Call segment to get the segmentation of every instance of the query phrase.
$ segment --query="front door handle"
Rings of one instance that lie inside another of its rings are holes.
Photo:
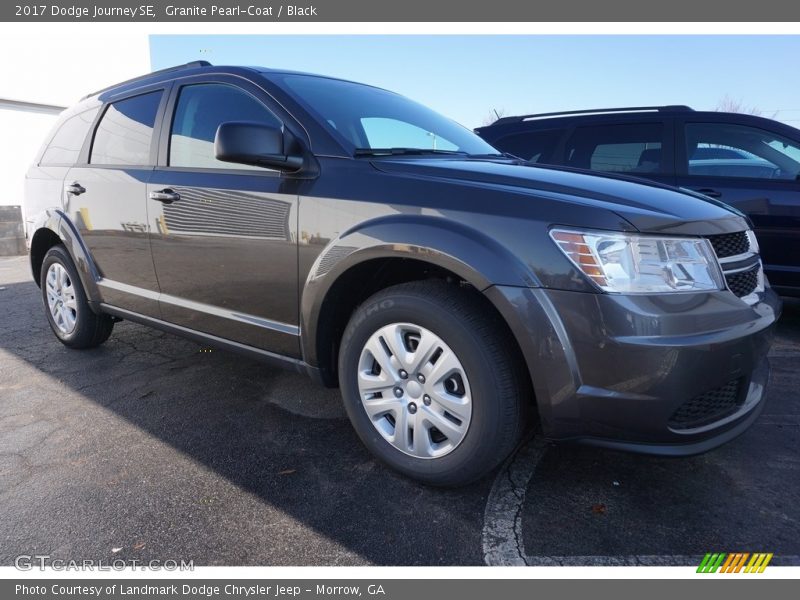
[[[169,188],[162,189],[164,190],[153,191],[149,193],[149,198],[153,200],[161,202],[165,204],[170,204],[179,200],[180,200],[180,194]]]
[[[720,198],[722,195],[722,193],[716,190],[709,188],[701,188],[694,191],[704,195],[708,196],[712,198]]]
[[[65,186],[65,191],[69,194],[76,195],[80,195],[86,192],[86,189],[78,183],[74,182]]]

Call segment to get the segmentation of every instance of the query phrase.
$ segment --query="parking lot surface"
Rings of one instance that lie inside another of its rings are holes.
[[[372,458],[350,428],[336,390],[321,389],[306,378],[131,323],[118,323],[110,340],[97,350],[73,351],[62,346],[48,329],[38,287],[31,281],[26,257],[0,258],[0,564],[9,565],[20,554],[46,554],[64,560],[102,559],[193,560],[195,565],[361,565],[586,564],[688,564],[707,552],[775,552],[774,565],[800,563],[800,302],[787,301],[771,356],[773,375],[764,412],[754,427],[728,445],[698,457],[679,459],[654,458],[583,447],[549,445],[535,438],[522,446],[515,459],[478,484],[455,490],[427,488],[393,473]]]

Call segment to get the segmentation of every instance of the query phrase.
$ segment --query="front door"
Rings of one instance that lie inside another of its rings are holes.
[[[246,121],[282,125],[250,83],[221,81],[192,81],[174,89],[168,112],[173,118],[165,120],[161,157],[148,186],[148,206],[152,236],[153,259],[161,291],[161,309],[163,320],[215,336],[289,356],[299,356],[297,247],[296,240],[297,204],[296,182],[272,170],[217,161],[214,154],[214,136],[221,122]]]
[[[753,223],[760,247],[765,270],[772,285],[780,289],[800,291],[800,178],[800,141],[796,141],[760,128],[725,122],[692,122],[687,120],[683,128],[682,152],[679,167],[679,185],[699,191],[734,207],[749,216]]]

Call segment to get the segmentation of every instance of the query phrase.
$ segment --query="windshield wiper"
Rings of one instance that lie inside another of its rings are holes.
[[[354,156],[378,156],[385,155],[389,156],[396,155],[426,155],[430,154],[453,155],[467,155],[467,153],[462,151],[446,150],[419,148],[394,147],[392,148],[356,148],[354,152]]]
[[[484,159],[492,159],[503,158],[517,160],[521,160],[520,158],[511,154],[506,152],[496,153],[472,154],[467,155],[469,158]]]

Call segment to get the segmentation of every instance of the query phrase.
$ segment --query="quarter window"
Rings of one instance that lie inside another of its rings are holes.
[[[246,169],[263,170],[263,167],[228,163],[215,159],[214,142],[217,129],[223,122],[242,121],[256,122],[280,127],[283,123],[258,100],[248,93],[233,86],[222,84],[198,84],[183,87],[180,92],[170,134],[169,166],[181,167],[232,169]]]
[[[64,121],[58,129],[43,154],[40,164],[44,165],[71,164],[76,163],[81,149],[99,110],[99,106],[73,116]]]
[[[778,180],[797,180],[800,176],[800,143],[758,128],[726,123],[688,123],[686,127],[686,154],[688,158],[687,173],[696,176],[739,177]]]
[[[498,149],[507,152],[531,162],[549,164],[553,161],[553,155],[564,130],[545,130],[541,131],[513,134],[502,138],[494,144]]]
[[[664,128],[662,123],[638,123],[634,124],[603,126],[595,126],[578,128],[568,141],[566,148],[566,164],[574,167],[600,171],[638,174],[647,173],[660,173],[663,169],[662,141]]]
[[[96,130],[92,147],[90,160],[91,164],[140,166],[150,164],[150,150],[153,130],[162,94],[160,90],[115,102],[109,105]]]

